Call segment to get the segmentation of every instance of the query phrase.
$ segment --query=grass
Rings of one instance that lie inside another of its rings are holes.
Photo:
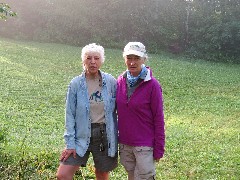
[[[154,76],[160,81],[163,88],[166,126],[166,152],[164,157],[157,165],[157,179],[240,179],[240,150],[239,146],[240,134],[240,65],[208,62],[201,60],[188,59],[171,55],[166,53],[156,55],[150,54],[150,60],[146,63],[152,68]],[[80,59],[80,48],[58,44],[50,44],[14,41],[0,38],[0,92],[0,174],[0,179],[55,179],[55,173],[58,166],[58,157],[64,145],[63,137],[64,125],[64,106],[66,89],[71,79],[82,71],[82,67]],[[106,62],[101,69],[116,77],[126,69],[122,56],[121,50],[106,49]],[[82,169],[76,174],[75,179],[94,179],[92,160],[91,158],[88,167]],[[126,179],[126,173],[120,164],[119,167],[111,173],[111,179]]]

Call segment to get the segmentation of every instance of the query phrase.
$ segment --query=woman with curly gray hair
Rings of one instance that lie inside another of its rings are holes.
[[[116,125],[117,123],[115,107],[116,89],[116,81],[114,77],[100,70],[100,68],[104,61],[104,48],[101,46],[94,43],[85,46],[82,50],[81,59],[82,57],[83,70],[82,74],[72,79],[69,85],[66,98],[65,129],[64,137],[66,146],[60,157],[60,165],[56,175],[58,180],[68,180],[72,179],[76,171],[81,167],[85,167],[91,152],[95,166],[95,174],[97,180],[108,180],[110,171],[117,167],[117,129]]]

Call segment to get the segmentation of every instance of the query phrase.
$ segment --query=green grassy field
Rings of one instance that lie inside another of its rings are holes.
[[[155,76],[163,87],[166,129],[166,152],[164,157],[157,165],[157,179],[229,179],[236,180],[240,179],[240,94],[240,65],[208,62],[177,57],[166,53],[156,55],[150,54],[150,58],[147,63],[152,69]],[[80,56],[80,48],[64,45],[14,41],[0,38],[0,150],[0,179],[55,179],[55,173],[58,166],[58,158],[61,151],[64,147],[63,135],[64,129],[64,115],[65,95],[69,81],[82,71]],[[126,69],[122,56],[121,50],[106,49],[106,61],[101,69],[116,77]],[[94,179],[92,160],[90,159],[89,165],[77,173],[75,179]],[[126,179],[126,173],[120,164],[119,167],[111,173],[111,179],[119,180]]]

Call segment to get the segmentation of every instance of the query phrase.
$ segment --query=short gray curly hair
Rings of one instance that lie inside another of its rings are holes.
[[[82,48],[81,58],[83,63],[85,59],[85,58],[88,53],[95,52],[100,54],[101,63],[103,64],[105,59],[104,52],[104,48],[100,45],[95,44],[97,43],[92,43],[90,44],[89,44]]]

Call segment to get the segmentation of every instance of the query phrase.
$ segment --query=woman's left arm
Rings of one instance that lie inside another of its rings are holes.
[[[154,125],[154,159],[158,160],[163,157],[163,156],[165,149],[165,129],[163,105],[163,98],[161,85],[155,80],[152,90],[151,99],[151,109],[153,117]]]
[[[69,87],[68,88],[66,99],[65,122],[65,131],[64,136],[66,147],[66,149],[75,149],[75,125],[76,107],[76,91],[73,83],[70,83]]]

